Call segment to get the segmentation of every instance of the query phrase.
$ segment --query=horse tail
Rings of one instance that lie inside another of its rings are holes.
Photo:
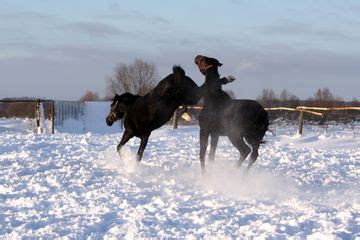
[[[178,65],[174,65],[173,68],[173,73],[175,77],[176,80],[180,80],[184,78],[185,76],[185,71]]]
[[[261,129],[265,132],[268,130],[269,122],[268,112],[264,109],[263,108],[258,117],[258,121],[262,123],[261,125]]]
[[[268,129],[269,123],[268,114],[266,110],[261,107],[262,108],[258,110],[254,119],[253,118],[254,122],[253,127],[246,132],[246,140],[250,142],[258,142],[259,144],[263,144],[267,142],[263,140],[262,139]]]
[[[257,128],[259,132],[265,134],[266,131],[268,130],[269,122],[268,114],[266,110],[262,108],[259,112],[256,120],[258,128],[257,126]]]

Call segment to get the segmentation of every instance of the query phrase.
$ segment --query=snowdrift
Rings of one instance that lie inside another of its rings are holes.
[[[48,134],[30,134],[26,131],[4,130],[0,128],[0,238],[25,238],[116,239],[161,238],[206,238],[229,239],[237,238],[312,239],[353,239],[360,238],[360,197],[359,184],[360,168],[359,135],[352,129],[339,126],[325,130],[317,127],[304,129],[304,137],[294,136],[294,127],[290,126],[279,129],[276,136],[268,135],[266,139],[267,143],[260,148],[260,156],[249,174],[245,174],[243,169],[235,168],[238,157],[237,152],[225,138],[220,138],[215,162],[208,165],[207,173],[201,176],[198,155],[198,127],[184,127],[174,130],[166,126],[153,132],[141,163],[137,164],[134,157],[140,141],[132,139],[123,150],[120,157],[114,152],[122,134],[103,134],[90,132],[83,134],[66,133]],[[2,122],[2,128],[9,126],[10,122]]]

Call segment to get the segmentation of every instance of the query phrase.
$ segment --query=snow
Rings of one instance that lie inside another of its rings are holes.
[[[120,158],[115,151],[122,131],[118,125],[119,133],[79,133],[63,132],[52,135],[29,133],[21,120],[0,120],[0,238],[43,238],[50,239],[58,237],[73,239],[83,238],[96,239],[181,238],[193,239],[202,238],[231,239],[236,238],[265,239],[360,239],[360,190],[359,186],[360,168],[360,137],[353,128],[344,125],[330,126],[326,129],[315,126],[304,126],[304,136],[295,135],[295,126],[279,126],[276,137],[269,133],[266,137],[266,143],[260,149],[260,156],[251,171],[247,175],[244,168],[235,168],[239,154],[226,138],[220,138],[215,163],[206,162],[208,171],[201,175],[199,159],[198,127],[184,127],[174,130],[167,126],[153,132],[140,164],[136,163],[135,156],[139,143],[139,139],[133,139],[123,148]],[[21,129],[14,131],[14,125]]]
[[[23,132],[25,133],[31,131],[32,127],[34,124],[32,119],[1,119],[0,117],[0,133],[7,132]]]

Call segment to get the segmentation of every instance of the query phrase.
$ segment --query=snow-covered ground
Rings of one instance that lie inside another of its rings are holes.
[[[100,239],[177,238],[207,238],[230,239],[235,238],[308,239],[360,239],[360,135],[357,130],[342,125],[326,128],[304,126],[304,136],[295,136],[295,126],[278,126],[276,137],[270,134],[266,136],[267,143],[260,148],[260,156],[249,174],[235,167],[239,154],[226,138],[220,139],[215,162],[211,164],[207,162],[207,173],[202,175],[199,168],[198,153],[198,127],[182,127],[173,131],[168,125],[152,133],[141,164],[136,164],[135,155],[139,143],[137,139],[131,140],[123,150],[121,158],[114,152],[122,134],[108,134],[88,133],[84,134],[58,133],[54,135],[28,133],[25,126],[20,130],[8,130],[9,122],[0,124],[0,238],[39,237],[50,239],[56,237]]]

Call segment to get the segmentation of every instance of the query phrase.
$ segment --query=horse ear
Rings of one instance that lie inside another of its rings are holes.
[[[218,67],[222,66],[222,62],[221,64],[216,58],[211,58],[211,61],[214,65],[215,63]]]

